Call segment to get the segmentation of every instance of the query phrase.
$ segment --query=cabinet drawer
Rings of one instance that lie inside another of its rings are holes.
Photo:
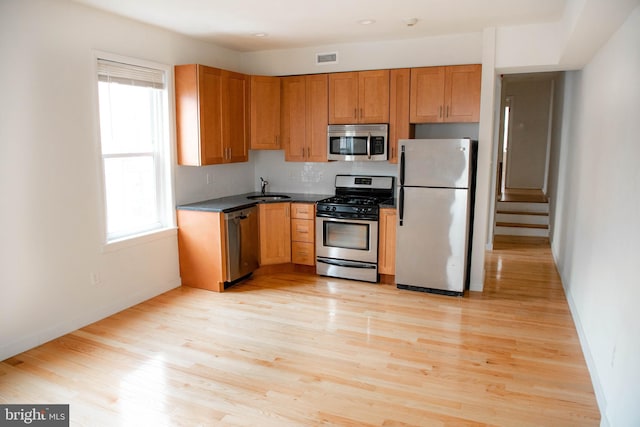
[[[292,244],[292,262],[295,264],[300,264],[314,266],[315,264],[315,258],[314,245],[313,243],[301,242],[294,241]]]
[[[315,215],[315,204],[299,203],[292,203],[292,218],[301,219],[306,219],[310,220],[314,219]]]
[[[292,232],[292,241],[314,243],[314,224],[313,220],[301,219],[295,219],[295,218],[291,220]]]

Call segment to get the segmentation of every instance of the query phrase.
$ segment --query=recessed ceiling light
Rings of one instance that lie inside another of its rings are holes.
[[[358,21],[359,24],[364,25],[369,25],[375,23],[376,21],[372,19],[365,19]]]
[[[406,25],[410,27],[416,25],[416,24],[418,21],[418,19],[416,18],[407,18],[403,20]]]
[[[261,33],[254,33],[253,35],[254,37],[263,38],[268,36],[268,34],[263,32],[259,32]]]

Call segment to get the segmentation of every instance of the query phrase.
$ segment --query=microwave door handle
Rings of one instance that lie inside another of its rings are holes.
[[[367,141],[367,153],[368,159],[371,159],[371,134],[369,131]]]

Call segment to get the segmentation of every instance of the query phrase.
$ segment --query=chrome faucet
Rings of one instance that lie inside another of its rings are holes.
[[[266,187],[269,183],[269,182],[265,180],[261,177],[260,176],[261,186],[261,194],[264,195],[265,195],[266,191]]]

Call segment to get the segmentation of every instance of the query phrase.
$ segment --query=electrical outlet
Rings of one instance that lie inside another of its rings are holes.
[[[212,182],[212,178],[210,173],[207,173],[206,176],[206,181],[207,185],[210,185]]]

